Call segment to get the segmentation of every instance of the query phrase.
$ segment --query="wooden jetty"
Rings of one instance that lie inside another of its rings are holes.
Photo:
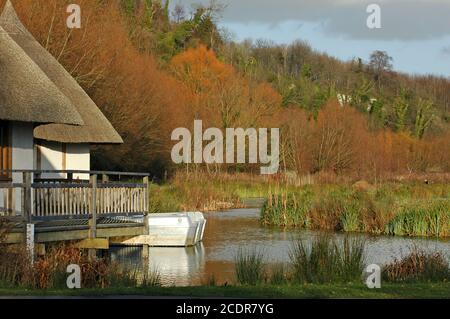
[[[6,221],[7,229],[4,243],[9,244],[20,244],[26,243],[29,250],[38,253],[45,251],[45,244],[53,242],[73,241],[79,248],[94,249],[109,249],[109,242],[119,243],[138,236],[148,235],[147,217],[149,210],[149,174],[135,173],[92,171],[76,171],[10,170],[10,174],[21,177],[22,183],[15,183],[11,181],[0,182],[0,217]],[[65,178],[56,179],[44,179],[40,177],[46,174],[56,174]],[[116,217],[135,215],[145,216],[142,220],[125,219]],[[82,174],[90,179],[81,180],[73,178],[74,174]]]

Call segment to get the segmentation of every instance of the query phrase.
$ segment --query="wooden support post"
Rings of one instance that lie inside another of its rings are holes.
[[[32,200],[31,191],[32,193],[31,186],[32,182],[31,177],[31,173],[26,171],[23,175],[24,192],[23,205],[24,210],[23,215],[25,223],[31,223],[32,219]]]
[[[143,178],[143,182],[145,186],[144,210],[144,230],[143,235],[149,235],[149,204],[150,188],[149,177],[147,176]],[[149,268],[150,259],[149,261],[150,256],[149,251],[149,245],[144,243],[142,253],[144,272],[145,276],[149,276],[150,266]]]
[[[93,174],[90,179],[91,189],[91,201],[90,205],[89,234],[89,239],[95,239],[97,235],[97,175]],[[89,257],[90,259],[94,259],[96,255],[96,250],[94,249],[89,249]]]
[[[150,213],[149,200],[150,192],[150,188],[149,177],[147,176],[143,178],[143,182],[145,186],[145,190],[144,207],[144,225],[145,229],[144,231],[144,235],[149,235],[148,215]]]
[[[102,177],[102,183],[108,183],[109,181],[109,176],[105,174],[103,174]]]
[[[31,187],[32,185],[32,177],[30,172],[24,172],[23,175],[24,192],[23,193],[23,205],[24,211],[23,209],[24,231],[25,243],[27,251],[29,255],[30,262],[33,264],[34,262],[34,224],[32,224],[32,195],[31,197],[32,191]]]
[[[34,242],[35,236],[35,229],[34,224],[28,223],[26,225],[26,248],[29,258],[29,260],[32,265],[34,264],[35,246],[35,240]]]

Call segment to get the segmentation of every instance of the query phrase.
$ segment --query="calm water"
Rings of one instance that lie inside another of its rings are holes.
[[[286,230],[261,226],[259,222],[260,209],[238,209],[224,212],[205,213],[207,224],[203,243],[195,247],[185,248],[150,248],[150,268],[159,270],[164,285],[177,285],[181,286],[206,284],[213,275],[217,283],[230,282],[234,281],[234,258],[240,247],[262,250],[268,262],[288,262],[292,239],[310,240],[319,235],[319,232],[296,230]],[[358,235],[351,235],[366,238],[366,264],[375,263],[381,265],[407,254],[413,245],[432,251],[439,250],[450,259],[450,241],[429,239]],[[111,258],[122,263],[136,267],[142,267],[142,248],[136,247],[113,247],[111,251]],[[337,234],[337,238],[343,238],[343,234]]]

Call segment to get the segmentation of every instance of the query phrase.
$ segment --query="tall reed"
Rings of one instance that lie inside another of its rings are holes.
[[[351,232],[365,232],[369,233],[405,236],[419,236],[450,237],[450,199],[441,187],[433,186],[422,191],[420,186],[393,186],[391,190],[385,187],[375,190],[368,191],[350,188],[345,186],[324,186],[320,188],[308,187],[295,191],[289,191],[269,195],[261,211],[261,222],[266,225],[295,227],[319,230]]]
[[[263,223],[278,226],[309,227],[310,222],[308,214],[311,208],[313,198],[313,194],[308,190],[294,194],[295,193],[290,193],[272,194],[270,191],[268,199],[265,202],[262,208],[262,214],[261,218]]]
[[[439,201],[428,205],[418,204],[403,208],[401,212],[387,225],[386,233],[394,235],[421,236],[445,237],[450,236],[450,201]]]
[[[342,282],[348,282],[355,281],[361,278],[364,265],[364,242],[347,237],[340,243],[335,239],[327,235],[317,237],[310,245],[300,240],[294,243],[290,253],[291,264],[293,268],[293,280],[299,283],[319,283]]]
[[[263,252],[256,249],[251,250],[240,248],[237,253],[235,259],[235,270],[237,282],[240,284],[249,285],[255,285],[260,284],[264,282],[266,277],[264,260],[264,256]]]

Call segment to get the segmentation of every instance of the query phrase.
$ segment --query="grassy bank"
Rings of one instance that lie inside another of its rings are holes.
[[[13,297],[28,296],[90,296],[94,297],[99,296],[144,296],[167,297],[190,297],[208,298],[213,297],[236,298],[446,298],[450,298],[450,283],[422,284],[393,284],[383,284],[381,289],[369,289],[362,284],[328,284],[318,285],[314,284],[298,285],[271,285],[249,286],[237,286],[215,287],[206,286],[192,287],[166,287],[130,288],[117,288],[70,290],[66,289],[54,290],[55,289],[43,290],[5,289],[0,288],[0,296],[9,296]]]
[[[220,286],[214,280],[197,287],[162,287],[159,273],[142,276],[139,270],[130,271],[106,259],[98,258],[90,261],[81,250],[69,247],[58,247],[45,257],[41,257],[32,265],[16,250],[3,255],[0,261],[0,296],[151,296],[264,298],[450,298],[450,269],[448,261],[439,253],[427,253],[413,249],[410,254],[382,267],[382,289],[368,289],[364,284],[364,276],[365,244],[355,239],[339,242],[327,235],[316,239],[309,245],[302,242],[292,242],[291,261],[285,264],[268,264],[265,260],[263,252],[238,250],[235,261],[235,280]],[[73,263],[80,265],[82,272],[82,289],[77,290],[66,289],[66,266]]]

